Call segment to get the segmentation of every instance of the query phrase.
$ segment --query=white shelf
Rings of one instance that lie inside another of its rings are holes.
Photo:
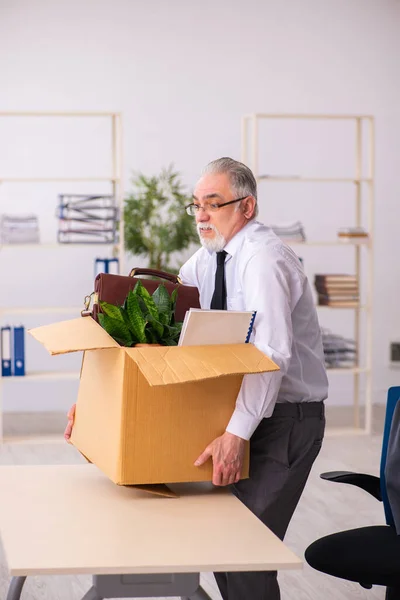
[[[84,308],[83,304],[79,307],[59,307],[55,306],[49,307],[3,307],[5,308],[0,307],[0,316],[5,314],[9,315],[16,314],[46,314],[50,313],[54,314],[75,313],[80,317],[80,313]]]
[[[316,304],[317,309],[325,309],[346,310],[367,310],[369,307],[367,305],[347,306],[338,306],[322,305]]]
[[[31,248],[51,249],[65,247],[69,248],[73,247],[77,247],[82,248],[102,246],[103,247],[114,246],[118,247],[118,242],[108,242],[104,243],[96,242],[91,242],[89,243],[29,243],[23,244],[19,243],[7,244],[0,244],[0,250],[7,248],[26,248],[33,249]]]
[[[51,112],[43,111],[0,111],[0,117],[121,117],[121,113],[117,112],[89,111],[55,111]]]
[[[357,184],[365,182],[366,183],[372,183],[372,179],[368,178],[345,178],[323,177],[314,177],[292,176],[275,176],[261,175],[256,178],[257,182],[277,182],[306,183],[352,183]]]
[[[327,374],[331,373],[336,374],[356,374],[367,373],[371,370],[370,369],[365,367],[338,367],[332,368],[326,367]]]
[[[369,247],[369,240],[358,240],[334,241],[306,241],[304,242],[300,241],[296,241],[286,240],[283,238],[281,238],[287,245],[292,246],[315,246],[320,247],[325,246],[329,247],[330,246],[341,246],[339,247],[348,246],[364,246]]]
[[[332,114],[291,114],[279,113],[275,114],[269,113],[253,113],[251,114],[247,114],[242,118],[251,120],[258,119],[291,119],[298,120],[296,119],[317,120],[343,120],[366,119],[373,119],[372,115],[350,115],[342,114],[344,115]]]
[[[46,177],[4,177],[0,176],[0,183],[39,183],[48,182],[50,183],[57,182],[118,182],[121,180],[117,177],[96,177],[92,176],[86,177],[70,177],[66,176],[60,177],[54,177],[50,178]]]
[[[29,372],[24,376],[19,376],[1,377],[1,381],[5,382],[8,381],[13,382],[34,381],[54,380],[63,379],[65,380],[74,379],[78,380],[80,375],[79,371],[38,371],[36,372]]]

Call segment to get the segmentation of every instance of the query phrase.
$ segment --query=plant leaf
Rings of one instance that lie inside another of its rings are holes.
[[[113,318],[105,314],[99,314],[98,317],[100,325],[106,330],[108,334],[112,337],[119,343],[124,346],[129,346],[132,342],[132,335],[130,331],[123,321]]]
[[[177,341],[171,338],[165,338],[163,341],[163,345],[170,346],[177,346]]]
[[[119,307],[116,306],[103,301],[101,301],[100,304],[101,309],[104,314],[114,319],[118,320],[123,321],[123,318]]]
[[[178,288],[175,288],[172,293],[171,296],[171,312],[170,325],[174,325],[175,323],[175,317],[176,305],[178,293]]]
[[[159,319],[162,324],[167,325],[170,323],[171,315],[171,300],[167,290],[164,285],[160,284],[153,294],[152,296],[158,311]]]
[[[147,326],[146,329],[146,334],[149,340],[149,342],[153,344],[160,343],[161,341],[154,331],[154,330]]]
[[[161,339],[164,334],[164,325],[150,314],[148,314],[147,317],[148,323],[156,333],[159,338]]]
[[[174,326],[166,326],[164,327],[165,331],[165,334],[163,339],[163,343],[165,343],[165,340],[172,340],[177,344],[179,340],[180,335],[182,326],[182,323],[177,323],[178,326],[172,325]]]
[[[135,287],[134,291],[143,301],[146,307],[148,313],[157,321],[159,321],[159,313],[157,307],[153,298],[148,291],[139,280]]]
[[[145,319],[146,321],[147,319],[148,311],[145,303],[142,297],[137,294],[135,294],[135,295],[138,300],[139,305],[141,312]]]
[[[124,322],[128,329],[131,330],[131,326],[129,316],[127,310],[127,306],[126,308],[120,307],[120,312],[122,316]]]
[[[172,291],[171,298],[172,308],[175,309],[175,307],[177,299],[178,292],[178,288],[176,288]]]
[[[141,309],[138,296],[134,293],[131,290],[128,295],[127,302],[127,310],[130,323],[130,329],[133,334],[139,343],[146,343],[147,340],[145,332],[146,322]]]

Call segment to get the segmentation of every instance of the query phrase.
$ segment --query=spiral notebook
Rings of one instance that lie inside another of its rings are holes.
[[[183,324],[178,346],[208,345],[223,344],[248,343],[251,335],[256,314],[256,311],[235,311],[196,309],[191,308],[186,314]]]

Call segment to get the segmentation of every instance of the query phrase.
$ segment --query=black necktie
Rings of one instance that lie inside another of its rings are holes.
[[[225,258],[228,252],[224,251],[217,252],[217,266],[215,278],[215,287],[213,296],[211,302],[210,308],[213,309],[226,310],[226,295],[225,272]]]

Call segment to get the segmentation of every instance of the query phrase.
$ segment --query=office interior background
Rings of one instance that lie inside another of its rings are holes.
[[[120,193],[125,197],[132,189],[131,178],[137,171],[151,177],[172,163],[179,173],[189,196],[204,164],[221,156],[244,158],[244,115],[267,114],[275,118],[258,120],[256,144],[254,118],[248,120],[248,164],[266,178],[259,180],[260,220],[271,225],[301,221],[308,242],[324,242],[321,246],[311,244],[295,245],[312,285],[316,273],[355,273],[355,253],[352,244],[338,244],[337,230],[355,225],[357,188],[362,202],[361,224],[370,234],[370,244],[360,245],[360,289],[362,309],[319,308],[320,325],[347,338],[354,338],[355,312],[360,315],[360,366],[370,361],[371,372],[359,375],[359,400],[363,407],[369,383],[373,410],[373,436],[353,437],[343,433],[341,450],[330,440],[327,447],[344,462],[354,450],[377,471],[383,411],[388,387],[399,384],[399,363],[391,360],[390,345],[400,341],[398,310],[399,203],[398,192],[400,105],[399,67],[400,47],[400,4],[399,0],[257,0],[149,1],[123,0],[32,0],[0,0],[0,214],[36,214],[39,220],[40,244],[0,245],[0,325],[33,327],[80,315],[84,297],[93,291],[95,257],[113,257],[112,245],[57,244],[58,219],[56,215],[59,194],[109,194],[112,169],[112,119],[104,116],[66,117],[62,113],[120,113],[123,133],[118,148],[121,171]],[[1,392],[6,444],[12,444],[12,437],[40,435],[42,425],[51,429],[51,412],[59,438],[62,419],[77,395],[80,355],[52,357],[26,334],[26,377],[1,378]],[[334,425],[353,427],[354,373],[330,374],[330,395],[327,403]],[[366,120],[360,125],[361,163],[356,163],[357,119],[282,119],[281,115],[373,116],[375,136],[369,148],[371,130]],[[124,253],[123,275],[136,266],[146,266],[146,257]],[[195,244],[175,258],[181,263],[197,248]],[[56,116],[11,115],[6,113],[61,113]],[[368,180],[371,159],[374,165],[373,181],[354,181],[359,178]],[[374,193],[373,211],[367,213],[371,189]],[[288,589],[295,580],[298,574],[287,576]],[[326,456],[333,468],[335,455]],[[257,148],[257,165],[253,161],[255,144]],[[362,409],[360,428],[366,425]],[[317,181],[299,181],[300,176]],[[372,337],[367,332],[370,317]]]

